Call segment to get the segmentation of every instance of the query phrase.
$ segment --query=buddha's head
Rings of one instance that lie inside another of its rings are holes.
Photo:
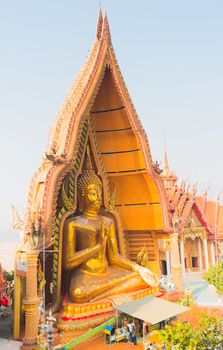
[[[99,177],[97,176],[92,167],[89,156],[88,155],[85,163],[85,167],[82,173],[79,177],[77,183],[78,192],[79,200],[81,201],[80,205],[81,209],[86,210],[90,210],[95,212],[99,212],[102,202],[102,183]]]

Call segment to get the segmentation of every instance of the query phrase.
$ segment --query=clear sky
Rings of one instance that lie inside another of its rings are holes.
[[[162,160],[165,137],[170,164],[180,178],[189,178],[192,183],[197,181],[201,191],[211,184],[210,195],[214,196],[223,189],[223,163],[222,159],[223,141],[223,5],[223,1],[191,0],[184,1],[174,0],[163,1],[159,0],[103,0],[100,5],[107,10],[112,36],[113,43],[122,72],[139,116],[148,135],[152,154],[154,160]],[[94,40],[98,9],[98,0],[35,0],[0,0],[0,119],[1,123],[0,228],[0,240],[16,239],[17,235],[10,228],[10,207],[13,202],[20,212],[26,204],[26,197],[29,181],[39,165],[46,146],[49,128],[52,124],[67,91],[83,63]]]

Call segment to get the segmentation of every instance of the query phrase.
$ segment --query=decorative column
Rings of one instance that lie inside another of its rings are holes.
[[[37,337],[38,331],[38,310],[39,300],[37,294],[37,265],[38,253],[35,251],[31,251],[26,253],[27,270],[26,275],[26,296],[24,300],[25,314],[25,333],[23,341],[22,349],[32,349],[33,345],[36,344]]]
[[[199,260],[199,270],[202,271],[203,269],[203,262],[202,255],[201,244],[201,240],[198,236],[198,246]]]
[[[182,267],[182,271],[183,281],[185,278],[185,261],[184,246],[184,241],[182,238],[180,241],[180,251],[181,261]]]
[[[171,266],[173,281],[177,289],[178,290],[182,290],[182,265],[180,262],[179,248],[178,237],[178,233],[175,233],[171,234],[170,246],[171,254]]]
[[[205,238],[204,237],[203,243],[204,249],[205,265],[205,270],[207,271],[209,267],[208,251],[207,243],[207,239]]]
[[[214,266],[216,261],[215,260],[215,255],[214,242],[211,242],[211,253],[212,265]]]

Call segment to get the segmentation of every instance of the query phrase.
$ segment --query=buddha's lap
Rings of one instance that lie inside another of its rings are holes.
[[[108,285],[110,284],[112,288],[112,286],[121,282],[135,277],[138,275],[137,273],[122,269],[118,267],[110,265],[107,270],[104,274],[95,274],[84,271],[80,268],[75,269],[71,278],[70,289],[73,289],[77,287],[85,288],[88,290],[99,286]]]
[[[122,269],[115,266],[110,265],[107,270],[105,274],[96,275],[87,273],[79,268],[75,269],[70,284],[70,296],[73,301],[78,303],[83,302],[87,302],[95,298],[100,298],[100,296],[118,294],[129,292],[139,289],[148,287],[147,285],[142,279],[138,273]]]

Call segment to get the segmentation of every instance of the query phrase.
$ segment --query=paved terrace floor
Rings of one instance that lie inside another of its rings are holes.
[[[19,350],[21,345],[22,345],[22,343],[17,341],[8,340],[0,338],[0,349],[3,350]]]
[[[201,306],[207,306],[222,307],[223,303],[216,292],[214,286],[209,286],[207,282],[202,278],[202,274],[200,273],[194,273],[192,274],[186,274],[186,276],[184,284],[184,289],[189,286],[190,286],[193,296],[194,296],[195,304]]]
[[[100,338],[93,341],[86,342],[78,345],[75,348],[75,350],[134,350],[143,350],[143,345],[141,344],[137,344],[135,347],[133,344],[129,343],[122,342],[118,343],[110,344],[105,344],[104,338]]]

